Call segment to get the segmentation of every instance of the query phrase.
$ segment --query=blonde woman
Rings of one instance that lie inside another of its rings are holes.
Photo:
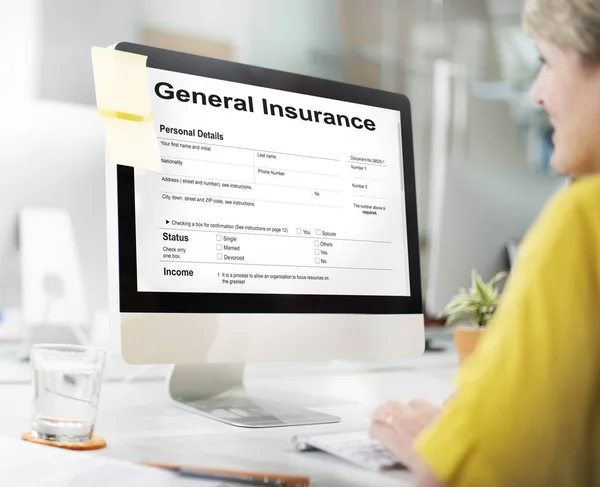
[[[577,181],[560,193],[544,211],[523,243],[518,263],[509,280],[503,300],[481,345],[460,373],[456,393],[443,411],[423,401],[385,404],[374,413],[371,434],[378,438],[414,473],[417,487],[581,487],[600,486],[600,174],[600,0],[525,0],[524,26],[536,43],[544,64],[531,90],[531,97],[547,110],[554,129],[553,168],[560,173],[577,177]]]

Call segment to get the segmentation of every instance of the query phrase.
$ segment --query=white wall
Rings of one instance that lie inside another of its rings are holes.
[[[106,46],[122,40],[136,41],[141,16],[138,0],[103,0],[99,2],[92,0],[0,0],[0,56],[3,65],[0,97],[10,100],[40,98],[89,104],[93,104],[95,100],[89,48],[93,45]]]
[[[207,38],[231,45],[236,61],[272,68],[332,78],[339,78],[339,72],[334,68],[317,65],[314,60],[314,52],[317,48],[322,51],[336,51],[339,47],[339,36],[337,12],[337,2],[333,0],[221,0],[169,0],[167,9],[165,0],[150,0],[144,3],[143,22],[145,26],[191,36]]]
[[[518,130],[509,100],[489,100],[474,96],[473,86],[470,86],[467,135],[468,140],[467,153],[467,162],[477,164],[487,164],[495,166],[507,165],[512,166],[525,166],[527,162],[526,145],[518,137]],[[474,80],[488,80],[503,81],[501,58],[493,29],[489,28],[479,33],[479,42],[476,37],[471,37],[471,41],[482,45],[477,62],[479,68],[475,73]]]
[[[40,39],[41,12],[39,0],[0,0],[0,57],[3,66],[0,85],[0,99],[6,99],[10,100],[26,98],[32,98],[35,94],[38,70],[39,52],[38,48]]]
[[[143,3],[142,22],[147,27],[195,37],[206,38],[231,45],[236,60],[245,60],[250,40],[250,15],[254,2],[246,0],[168,0],[148,0]]]
[[[95,104],[95,100],[90,51],[92,45],[107,46],[122,41],[130,41],[135,42],[138,38],[138,33],[141,15],[141,9],[138,0],[53,0],[49,1],[39,0],[41,7],[40,71],[38,81],[37,91],[40,97],[47,99],[89,104]]]
[[[315,52],[338,53],[341,47],[337,3],[331,0],[254,0],[251,15],[251,45],[248,62],[262,66],[287,71],[332,79],[339,79],[341,75],[335,65],[328,65],[315,62]]]

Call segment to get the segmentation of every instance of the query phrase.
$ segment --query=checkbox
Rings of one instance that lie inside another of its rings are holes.
[[[301,228],[297,228],[297,233],[299,236],[302,232]]]
[[[217,241],[221,241],[222,240],[222,236],[221,235],[217,235],[216,238]]]
[[[319,241],[315,241],[314,243],[315,247],[319,247]]]
[[[321,235],[321,230],[319,229],[317,229],[316,232],[317,235]]]
[[[217,255],[217,260],[222,260],[222,255],[223,254],[219,253]]]
[[[222,250],[222,246],[221,244],[217,244],[216,247],[217,250]]]
[[[320,255],[320,250],[316,249],[315,251],[315,255]]]
[[[321,262],[319,258],[315,258],[315,262],[316,264],[320,264],[320,262]]]

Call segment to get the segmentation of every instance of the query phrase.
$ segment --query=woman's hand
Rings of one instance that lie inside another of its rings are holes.
[[[413,451],[413,442],[420,432],[434,421],[441,412],[441,408],[422,400],[414,400],[408,403],[390,402],[380,407],[374,412],[370,429],[371,436],[379,440],[404,466],[413,471],[418,471],[420,464],[417,454]]]

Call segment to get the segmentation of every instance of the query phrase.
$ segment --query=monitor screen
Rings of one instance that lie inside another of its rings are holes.
[[[127,249],[128,256],[135,257],[135,268],[121,265],[121,272],[131,268],[137,294],[224,296],[284,296],[343,297],[346,304],[353,297],[382,299],[420,297],[410,272],[418,272],[418,251],[412,249],[417,261],[409,259],[410,247],[415,247],[416,216],[411,144],[410,165],[404,159],[402,134],[411,134],[399,105],[393,108],[336,97],[322,96],[310,89],[310,83],[336,83],[306,78],[308,89],[278,89],[276,82],[257,80],[246,74],[213,76],[210,69],[198,70],[202,73],[159,68],[160,61],[148,57],[148,81],[161,159],[161,173],[121,168],[120,195],[121,203],[132,195],[134,232],[119,236],[121,250],[134,242],[134,249]],[[337,306],[313,306],[305,299],[302,311],[344,309],[340,300]],[[379,311],[372,300],[370,308],[376,312],[393,312],[388,299]],[[407,165],[413,188],[406,193]],[[414,218],[407,218],[407,200]],[[121,206],[120,219],[129,218]],[[133,194],[122,198],[131,189]]]
[[[138,284],[139,291],[371,295],[407,296],[409,289],[404,198],[401,170],[402,160],[399,139],[399,113],[395,111],[179,73],[149,69],[153,110],[161,116],[156,121],[163,173],[138,172],[135,177]]]

